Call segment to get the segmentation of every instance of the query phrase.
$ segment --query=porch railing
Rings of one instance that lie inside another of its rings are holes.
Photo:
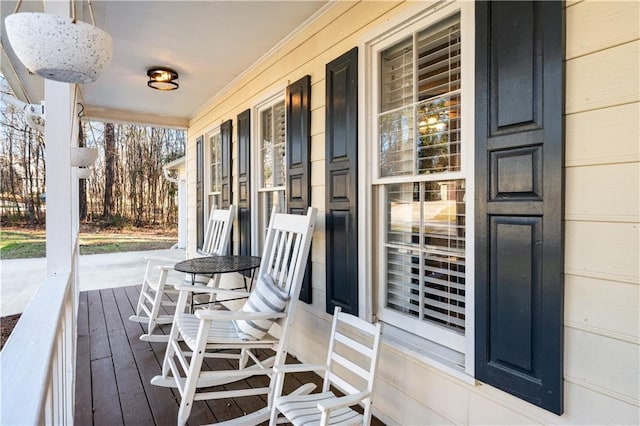
[[[46,279],[27,306],[0,355],[1,392],[0,425],[33,425],[40,424],[73,425],[76,342],[77,291],[76,278],[78,245],[76,236],[71,272],[60,273]],[[27,274],[31,271],[23,271]]]

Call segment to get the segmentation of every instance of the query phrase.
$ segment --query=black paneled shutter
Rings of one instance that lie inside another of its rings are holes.
[[[204,239],[204,183],[204,136],[199,136],[196,141],[196,218],[197,240],[197,248],[200,249],[203,247]]]
[[[557,414],[563,413],[563,163],[564,23],[562,3],[558,1],[522,2],[477,2],[476,4],[476,239],[476,378]]]
[[[310,156],[311,132],[310,128],[311,118],[310,102],[311,92],[310,76],[308,75],[286,87],[286,117],[287,121],[286,130],[286,144],[287,180],[286,186],[287,206],[288,213],[301,214],[306,214],[308,208],[311,204],[310,169]],[[300,300],[311,304],[311,255],[308,262],[300,296]]]
[[[340,306],[344,311],[358,316],[358,260],[357,189],[358,182],[357,139],[358,98],[357,87],[358,49],[354,48],[326,65],[326,137],[325,141],[326,217],[326,313],[333,313],[335,306]]]
[[[232,184],[233,180],[232,171],[232,120],[227,120],[221,124],[220,129],[221,151],[221,199],[219,209],[228,209],[232,202]],[[234,251],[233,245],[234,243],[233,238],[231,238],[227,252],[232,254]]]
[[[223,209],[228,209],[232,201],[232,154],[231,150],[232,144],[232,120],[227,120],[220,126],[221,144],[221,206],[217,207]]]
[[[251,255],[251,231],[250,208],[250,128],[250,109],[248,109],[237,116],[238,138],[238,151],[237,155],[238,161],[238,212],[239,242],[238,253],[241,255]],[[249,275],[251,271],[246,271]]]

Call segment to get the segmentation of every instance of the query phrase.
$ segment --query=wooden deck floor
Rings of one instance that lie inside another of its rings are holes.
[[[177,390],[150,385],[151,378],[160,373],[165,344],[141,342],[138,337],[143,333],[143,325],[127,320],[133,313],[141,287],[137,286],[84,292],[80,294],[78,322],[75,419],[75,425],[175,425],[180,399]],[[266,406],[266,397],[253,397],[195,402],[189,421],[190,425],[208,424],[235,418]],[[303,383],[313,382],[320,385],[320,378],[312,373],[304,373],[288,378],[285,384],[286,393]],[[265,377],[247,379],[245,386],[260,387],[268,385]],[[239,388],[238,383],[223,387],[228,390]],[[208,361],[213,368],[216,362],[231,362],[226,360]],[[372,425],[382,425],[377,419],[372,419]],[[170,326],[164,326],[164,330],[168,333]]]

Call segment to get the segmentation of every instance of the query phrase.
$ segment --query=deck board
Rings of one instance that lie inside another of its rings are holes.
[[[178,390],[150,385],[150,380],[160,373],[166,344],[139,341],[139,336],[145,332],[147,326],[127,320],[134,312],[141,286],[119,288],[82,292],[79,297],[75,416],[75,425],[175,425],[180,399]],[[195,401],[188,425],[208,424],[232,419],[266,406],[266,395],[241,398],[200,401]],[[309,381],[320,385],[321,378],[311,372],[286,376],[284,389],[288,392]],[[269,386],[265,376],[256,376],[243,381],[243,386],[260,387]],[[222,359],[206,359],[206,365],[213,370],[217,366],[229,366],[236,361]],[[217,387],[226,390],[241,388],[241,384],[235,383]],[[163,325],[158,332],[170,333],[170,325]],[[383,424],[374,418],[372,424],[379,425]],[[266,350],[260,357],[269,356]]]
[[[77,363],[76,367],[78,372],[90,372],[90,347],[88,321],[88,307],[87,292],[80,293],[79,302],[77,328]],[[92,424],[92,405],[91,378],[90,374],[76,374],[75,422],[80,425]]]

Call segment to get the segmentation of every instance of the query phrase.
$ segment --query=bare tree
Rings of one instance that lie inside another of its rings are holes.
[[[0,121],[2,132],[0,132],[0,210],[3,220],[27,220],[31,225],[43,222],[41,195],[44,191],[44,162],[42,157],[43,143],[43,136],[41,132],[34,130],[26,124],[23,111],[13,106],[2,103],[0,107]],[[0,76],[0,92],[13,96],[5,79]]]
[[[177,222],[176,185],[163,177],[163,165],[183,155],[186,136],[184,131],[180,130],[121,124],[92,122],[83,117],[79,134],[79,145],[99,148],[100,155],[92,168],[92,175],[79,183],[79,212],[82,220],[130,223],[137,225],[173,225]],[[43,224],[45,220],[45,153],[44,135],[27,125],[22,111],[12,106],[0,103],[0,217],[4,220],[26,221],[31,224]],[[6,81],[0,76],[0,92],[10,93]]]
[[[104,144],[105,148],[105,177],[104,192],[103,215],[104,219],[109,219],[113,217],[113,212],[114,206],[113,195],[115,160],[115,146],[114,123],[105,123],[105,130]]]

